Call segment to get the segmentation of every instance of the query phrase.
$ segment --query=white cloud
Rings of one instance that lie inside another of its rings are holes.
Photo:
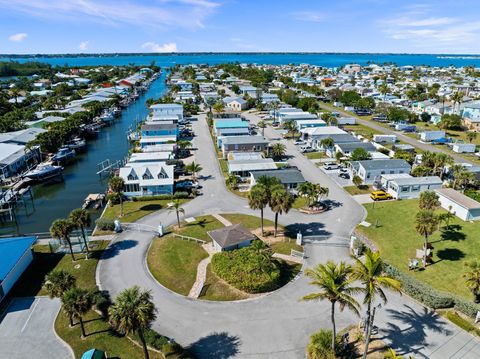
[[[9,35],[9,40],[15,42],[21,42],[29,35],[26,33],[16,33],[18,34],[14,34],[10,36]]]
[[[292,13],[292,15],[294,19],[299,21],[314,22],[321,22],[325,20],[327,16],[323,13],[312,11],[299,11],[297,12]]]
[[[78,46],[79,50],[83,51],[87,50],[89,45],[89,41],[82,41]]]
[[[154,52],[163,53],[167,53],[178,52],[177,46],[176,43],[166,43],[162,45],[159,44],[154,42],[145,42],[141,47],[150,51]]]
[[[124,24],[146,27],[168,28],[166,27],[199,28],[204,27],[204,21],[208,15],[212,14],[220,4],[212,0],[163,0],[141,4],[133,0],[126,0],[122,1],[108,0],[97,1],[91,0],[71,0],[67,1],[61,0],[0,0],[0,10],[20,12],[33,17],[67,21],[91,21],[111,26],[119,26]]]

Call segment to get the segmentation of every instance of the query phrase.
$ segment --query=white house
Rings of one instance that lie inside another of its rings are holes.
[[[229,97],[231,98],[225,98],[224,101],[226,103],[226,107],[231,110],[236,111],[242,111],[247,109],[247,101],[240,97],[234,98]]]
[[[212,245],[216,251],[225,251],[237,249],[249,246],[257,237],[240,224],[235,224],[207,232],[212,240]]]
[[[127,197],[136,196],[147,196],[173,193],[174,175],[174,165],[167,165],[162,162],[130,162],[120,169],[119,176],[124,179],[125,184],[124,193]]]
[[[441,207],[449,211],[454,214],[461,219],[465,221],[478,220],[480,219],[480,203],[455,190],[451,188],[436,189],[435,191],[439,197]]]
[[[395,174],[410,173],[411,167],[409,163],[402,159],[383,159],[378,160],[351,161],[350,166],[352,177],[358,175],[362,179],[363,183],[368,184],[372,184],[376,182],[380,182],[381,176],[385,174]]]
[[[386,189],[387,192],[397,199],[407,199],[418,198],[422,192],[429,190],[433,190],[442,188],[442,180],[437,176],[415,177],[409,175],[395,178],[389,180]],[[393,176],[400,176],[398,175],[390,175]]]
[[[0,301],[4,298],[32,261],[33,259],[33,254],[31,248],[37,237],[13,237],[11,238],[4,238],[0,239],[0,252],[2,255],[0,262]]]
[[[183,106],[179,104],[157,104],[150,106],[152,113],[152,121],[159,121],[163,120],[170,121],[176,121],[183,120],[184,113],[183,112]]]

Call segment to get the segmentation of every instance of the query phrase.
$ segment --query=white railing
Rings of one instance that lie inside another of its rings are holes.
[[[158,227],[151,226],[143,224],[137,223],[126,223],[122,222],[121,225],[124,230],[142,231],[145,232],[152,232],[158,234],[159,234],[159,230]]]
[[[189,240],[196,241],[198,243],[204,244],[207,243],[206,241],[196,238],[182,235],[174,233],[173,234],[172,232],[173,236],[181,238],[181,239],[191,241]]]

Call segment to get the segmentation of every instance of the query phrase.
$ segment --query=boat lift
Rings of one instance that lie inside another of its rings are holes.
[[[101,177],[104,176],[110,176],[113,172],[117,170],[125,164],[125,159],[123,160],[118,160],[114,162],[111,162],[110,159],[106,159],[98,164],[98,171],[95,173]]]

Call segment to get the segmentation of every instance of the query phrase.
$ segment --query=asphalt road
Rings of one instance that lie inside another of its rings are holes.
[[[54,330],[54,322],[60,307],[60,301],[57,299],[50,299],[46,297],[27,297],[13,299],[8,308],[4,317],[0,322],[0,359],[22,359],[26,358],[47,359],[55,358],[62,359],[69,359],[73,358],[73,354],[68,345],[55,335]]]
[[[158,317],[153,326],[158,332],[171,337],[203,358],[304,358],[305,349],[309,336],[319,328],[330,327],[329,316],[330,304],[326,302],[304,302],[299,300],[302,296],[315,290],[303,275],[277,291],[254,299],[236,302],[213,302],[189,299],[174,293],[163,287],[149,274],[145,259],[152,237],[152,233],[127,231],[120,234],[105,254],[97,269],[97,279],[102,288],[110,291],[113,296],[123,289],[135,285],[151,290],[158,310]],[[441,358],[480,358],[480,342],[409,299],[395,294],[389,294],[389,304],[378,312],[376,323],[384,340],[403,353],[413,353],[416,357]],[[297,151],[293,144],[286,142],[291,164],[298,166],[306,179],[329,187],[333,209],[322,214],[309,216],[293,210],[280,218],[281,224],[299,230],[308,237],[305,246],[307,267],[329,260],[349,260],[347,238],[353,229],[364,217],[364,209],[328,176]],[[250,210],[245,200],[234,195],[226,189],[204,117],[202,114],[193,125],[195,133],[196,160],[203,168],[201,180],[204,194],[184,205],[186,217],[215,213],[244,213],[258,216],[258,212]],[[160,223],[167,225],[175,223],[175,213],[160,211],[141,219],[140,223],[156,226]],[[341,328],[358,322],[358,318],[348,311],[337,313],[337,327]],[[268,127],[265,134],[271,138],[277,138],[278,134]],[[273,220],[273,214],[267,210],[266,217]],[[252,118],[253,123],[259,119]]]

